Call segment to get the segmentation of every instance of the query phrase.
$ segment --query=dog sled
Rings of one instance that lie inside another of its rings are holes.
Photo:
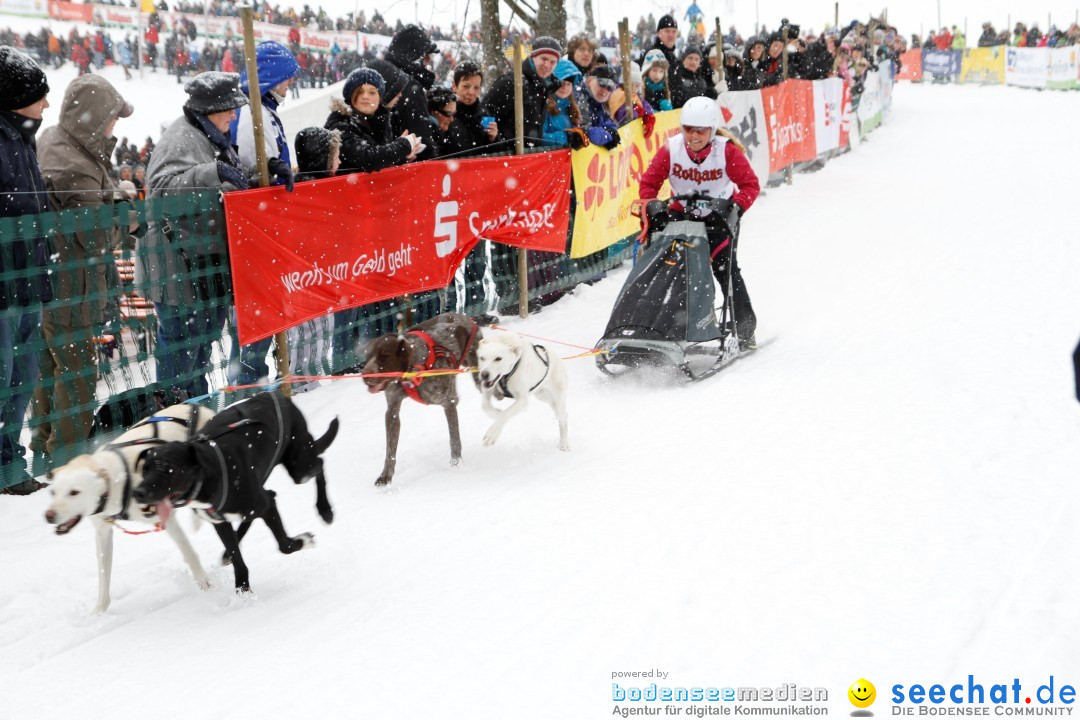
[[[664,213],[671,219],[647,238],[644,251],[637,260],[617,298],[602,339],[598,344],[597,366],[605,374],[616,377],[631,373],[640,367],[672,367],[684,374],[691,381],[705,380],[751,352],[753,348],[740,348],[734,314],[732,269],[738,240],[739,224],[728,200],[691,195],[671,197],[684,206],[680,213],[664,207],[661,201],[650,201],[645,217],[652,219]],[[709,210],[723,218],[732,242],[732,261],[727,264],[726,298],[718,313],[715,304],[715,287],[705,221],[693,218],[694,210],[704,214]]]

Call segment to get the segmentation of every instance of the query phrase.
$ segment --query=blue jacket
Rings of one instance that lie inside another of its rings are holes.
[[[596,101],[586,89],[586,101],[588,105],[589,124],[587,130],[591,143],[602,146],[606,145],[612,141],[613,137],[618,131],[618,127],[608,112],[606,106]]]
[[[545,141],[545,146],[564,147],[568,145],[566,130],[572,127],[569,111],[570,105],[570,98],[563,98],[555,97],[555,102],[561,113],[555,116],[545,111],[543,129],[543,137]]]
[[[32,132],[21,133],[17,126],[22,122],[21,116],[9,111],[0,111],[0,217],[13,217],[51,212],[43,178],[37,161],[36,142]],[[47,239],[43,237],[31,240],[24,238],[12,240],[0,238],[0,310],[12,307],[26,307],[54,299],[48,273],[48,267],[51,250]],[[41,271],[34,276],[9,279],[2,277],[8,272],[37,268]]]

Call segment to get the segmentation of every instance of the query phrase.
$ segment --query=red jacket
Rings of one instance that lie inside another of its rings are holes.
[[[735,144],[729,141],[725,145],[726,167],[729,179],[738,187],[732,198],[744,212],[750,208],[760,193],[759,181],[746,156]],[[662,185],[669,175],[671,162],[669,150],[665,144],[660,147],[646,171],[639,180],[639,199],[651,199],[657,197]],[[708,146],[701,152],[696,154],[686,148],[692,159],[704,160]]]

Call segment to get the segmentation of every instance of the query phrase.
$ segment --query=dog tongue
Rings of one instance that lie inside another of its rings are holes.
[[[159,518],[159,523],[163,528],[170,517],[173,507],[168,499],[164,499],[156,504],[156,512]]]

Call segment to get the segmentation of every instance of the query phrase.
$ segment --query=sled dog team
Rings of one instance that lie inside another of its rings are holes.
[[[233,566],[237,591],[250,591],[249,571],[240,551],[240,542],[255,519],[260,519],[270,528],[282,553],[289,554],[313,545],[311,534],[288,536],[275,502],[276,493],[264,486],[274,467],[282,464],[296,485],[315,479],[317,510],[325,523],[334,521],[321,458],[340,430],[336,417],[318,439],[309,432],[305,418],[289,398],[277,391],[261,393],[216,412],[193,404],[173,405],[135,423],[131,428],[90,455],[81,455],[52,472],[51,501],[44,517],[60,536],[69,532],[85,517],[94,526],[97,547],[99,590],[95,613],[109,608],[113,529],[120,523],[145,523],[165,530],[176,543],[200,588],[209,589],[209,580],[184,531],[172,517],[175,509],[187,507],[212,524],[224,547],[223,562]],[[450,433],[451,464],[459,464],[461,451],[456,374],[399,375],[414,372],[478,368],[473,379],[482,396],[482,409],[495,420],[482,439],[485,446],[495,444],[508,421],[525,409],[531,395],[551,406],[558,420],[560,450],[569,450],[566,405],[567,377],[561,359],[542,344],[531,344],[513,332],[482,332],[474,321],[461,314],[443,314],[417,325],[401,335],[390,333],[367,343],[364,377],[369,392],[386,394],[386,460],[375,485],[391,484],[395,469],[400,429],[400,406],[406,399],[443,407]],[[511,400],[509,405],[498,409],[492,400]]]

